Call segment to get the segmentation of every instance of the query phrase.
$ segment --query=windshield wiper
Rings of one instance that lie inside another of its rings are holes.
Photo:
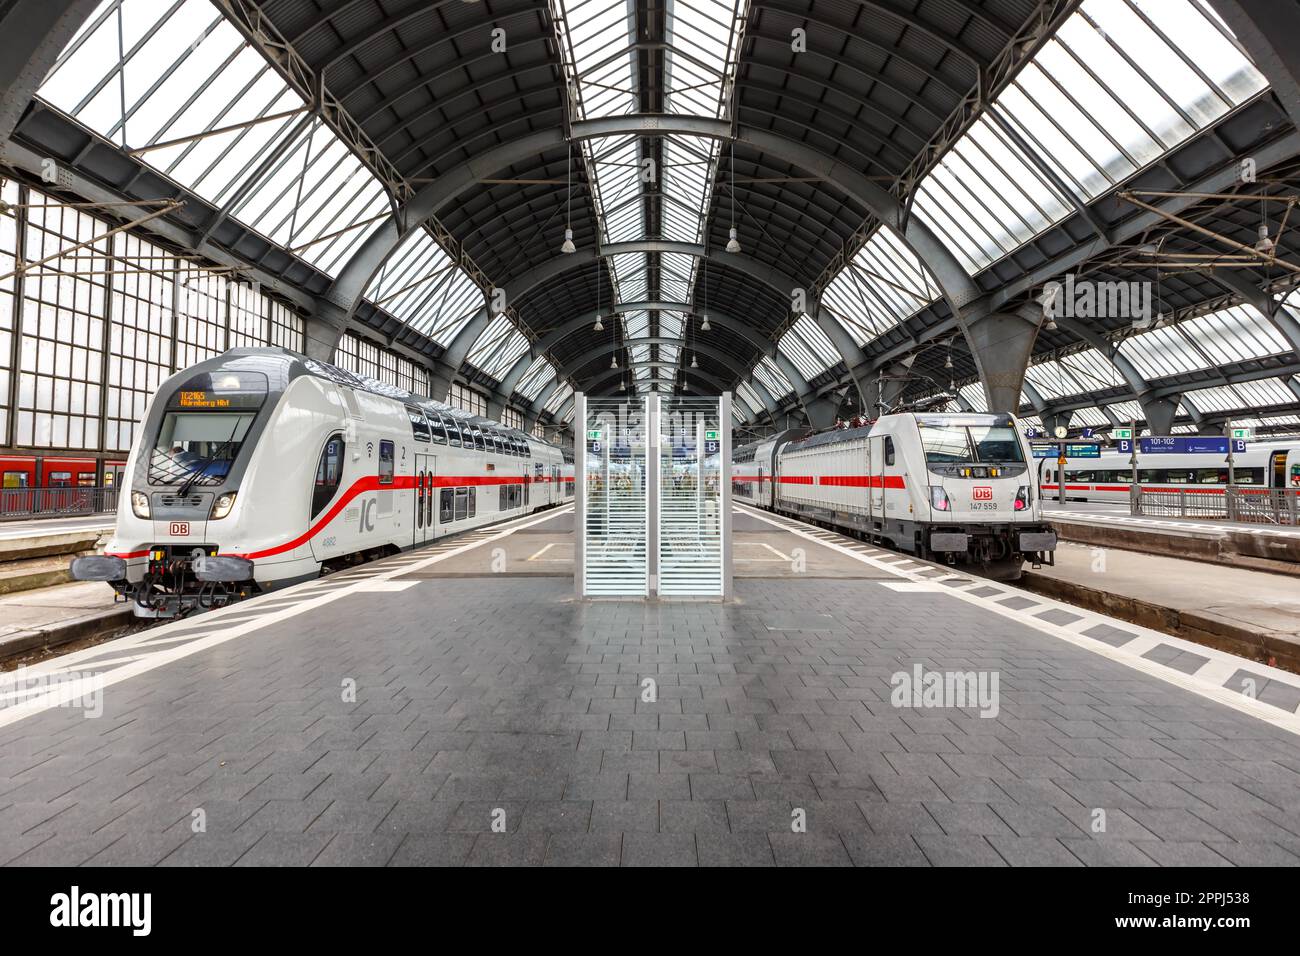
[[[221,452],[233,444],[234,438],[241,422],[237,419],[235,425],[227,440],[216,446],[212,454],[197,463],[187,479],[178,492],[179,497],[186,496],[192,486],[202,475],[204,470],[220,456]]]

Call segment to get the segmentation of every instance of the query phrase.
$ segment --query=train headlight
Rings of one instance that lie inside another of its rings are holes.
[[[950,500],[944,488],[940,486],[930,486],[930,498],[932,507],[938,511],[947,511],[951,510]]]
[[[1027,509],[1029,504],[1029,486],[1019,486],[1014,503],[1014,511],[1023,511]]]
[[[212,507],[210,514],[210,519],[220,519],[226,517],[230,512],[235,502],[237,493],[232,491],[221,494],[216,499]]]
[[[134,491],[130,495],[133,514],[138,518],[147,519],[151,518],[151,510],[148,495],[142,492]]]

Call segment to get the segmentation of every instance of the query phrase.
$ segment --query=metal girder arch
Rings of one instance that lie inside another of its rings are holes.
[[[1286,379],[1286,385],[1295,396],[1300,401],[1300,378],[1293,376]]]
[[[832,183],[897,234],[902,244],[918,256],[936,280],[958,324],[965,330],[963,307],[979,298],[979,287],[945,244],[916,217],[906,215],[897,199],[860,172],[810,146],[764,130],[739,126],[733,138]],[[399,212],[376,229],[344,267],[324,297],[331,309],[343,310],[341,316],[331,316],[332,324],[346,324],[369,282],[412,229],[436,213],[439,208],[482,178],[524,159],[567,144],[563,129],[551,128],[500,145],[458,165],[417,193]],[[634,114],[579,121],[572,125],[572,140],[648,133],[657,136],[676,134],[731,140],[734,134],[729,120],[701,117]],[[845,337],[853,347],[840,349],[855,382],[860,379],[862,362],[853,361],[861,351],[834,318],[825,330],[839,349]]]
[[[18,122],[65,46],[99,5],[99,0],[40,0],[25,2],[0,5],[0,35],[3,39],[4,55],[0,59],[0,145],[8,141]]]
[[[680,339],[665,337],[647,337],[628,339],[616,343],[604,342],[593,348],[585,350],[579,358],[561,368],[559,372],[561,377],[575,378],[575,372],[593,359],[640,345],[667,345],[685,349]],[[709,346],[692,343],[691,350],[712,359],[725,367],[739,378],[744,372],[733,363],[735,359]],[[673,363],[664,363],[672,367]]]
[[[1232,31],[1268,82],[1294,124],[1300,128],[1300,50],[1295,41],[1300,35],[1300,6],[1292,0],[1211,0],[1211,5]]]
[[[1241,297],[1243,301],[1257,309],[1280,333],[1296,355],[1300,358],[1300,323],[1263,289],[1249,281],[1242,273],[1229,269],[1210,269],[1212,279],[1225,288]]]
[[[660,361],[646,361],[629,364],[617,370],[609,370],[603,375],[593,380],[583,392],[590,394],[606,382],[628,370],[640,368],[675,368],[674,364]],[[707,373],[697,370],[686,369],[687,375],[705,382],[719,394],[724,391],[730,391],[729,387],[719,379]]]
[[[643,240],[606,245],[598,252],[589,247],[570,254],[562,254],[518,277],[508,285],[505,291],[506,303],[512,303],[535,288],[569,271],[615,255],[626,253],[672,253],[690,255],[701,258],[706,256],[706,248],[700,244],[655,240]],[[793,279],[744,255],[707,250],[707,258],[723,267],[735,269],[766,285],[784,299],[800,284]],[[810,314],[840,355],[860,395],[864,395],[861,384],[852,372],[866,361],[863,353],[838,320],[819,304],[815,312]],[[442,358],[450,366],[457,369],[473,348],[473,343],[486,328],[491,317],[485,307],[470,319],[449,345]],[[796,372],[794,376],[782,368],[798,392],[806,380]],[[780,353],[773,342],[773,350],[761,349],[775,359]],[[680,310],[695,311],[693,306],[683,304]],[[808,394],[806,387],[799,394]],[[715,312],[709,309],[711,320]]]
[[[742,337],[757,349],[773,359],[795,388],[796,394],[810,394],[811,389],[806,380],[789,359],[779,352],[771,341],[756,335],[752,327],[727,314],[709,309],[710,322]],[[546,354],[571,334],[593,324],[597,316],[595,311],[570,320],[552,331],[531,346],[529,351],[520,357],[501,381],[500,391],[509,396],[526,370],[538,356]],[[665,302],[639,302],[619,303],[599,312],[606,319],[611,312],[654,311],[694,311],[689,303]],[[685,343],[678,340],[677,344],[685,348]],[[775,411],[777,406],[773,403],[770,410]]]
[[[597,316],[606,317],[612,312],[645,311],[692,311],[693,307],[687,303],[655,301],[619,304],[597,311],[590,312],[572,319],[552,330],[536,342],[531,344],[529,350],[520,357],[501,381],[500,390],[508,395],[512,392],[527,369],[537,357],[552,351],[562,341],[574,333],[593,325]],[[757,335],[751,327],[728,315],[710,310],[710,322],[734,333],[765,354],[772,355],[775,351],[775,345],[769,340]],[[806,381],[799,375],[798,382],[807,387]]]

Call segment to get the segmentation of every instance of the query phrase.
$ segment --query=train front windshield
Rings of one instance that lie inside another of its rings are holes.
[[[151,485],[174,485],[192,481],[197,485],[217,484],[228,474],[256,413],[192,412],[169,411],[165,415],[151,456],[148,480]]]
[[[1023,449],[1013,428],[1004,426],[937,424],[920,424],[919,429],[928,464],[1000,463],[1024,461]]]

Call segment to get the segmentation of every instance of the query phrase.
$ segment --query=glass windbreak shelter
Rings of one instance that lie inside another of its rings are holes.
[[[578,438],[575,449],[578,484],[576,502],[575,586],[580,597],[661,597],[729,599],[731,592],[730,509],[730,394],[715,398],[668,397],[653,393],[631,400],[588,399],[579,392],[575,397]]]

